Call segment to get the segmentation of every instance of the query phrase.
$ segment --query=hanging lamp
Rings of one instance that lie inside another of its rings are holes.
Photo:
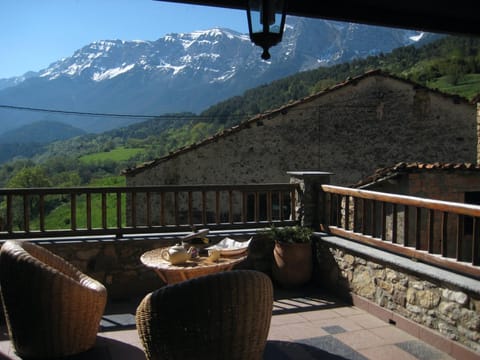
[[[266,60],[270,59],[269,48],[279,43],[282,38],[284,29],[286,14],[286,0],[248,0],[247,15],[250,39],[254,44],[263,48],[262,59]]]

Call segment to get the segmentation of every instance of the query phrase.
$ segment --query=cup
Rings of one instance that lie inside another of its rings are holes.
[[[220,250],[218,249],[209,249],[208,252],[208,259],[213,262],[216,261],[218,261],[220,257]]]

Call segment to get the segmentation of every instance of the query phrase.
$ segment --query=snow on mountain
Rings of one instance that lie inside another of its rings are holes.
[[[410,39],[415,42],[417,42],[421,40],[422,40],[422,39],[425,35],[425,33],[423,32],[409,36],[409,40]]]
[[[148,53],[152,48],[152,43],[147,41],[102,40],[95,42],[76,51],[71,57],[63,59],[52,64],[47,69],[40,71],[39,76],[50,80],[54,80],[62,76],[72,77],[87,77],[94,81],[98,81],[110,79],[132,69],[136,63],[140,63],[143,54]]]
[[[305,70],[337,63],[390,51],[396,47],[409,45],[425,38],[425,34],[419,32],[322,20],[288,17],[284,37],[281,43],[271,49],[272,58],[267,62],[261,60],[260,55],[262,50],[251,43],[248,35],[222,28],[217,28],[189,33],[169,34],[155,41],[141,41],[105,40],[93,42],[74,52],[72,56],[59,60],[40,72],[10,79],[0,79],[0,104],[90,112],[131,113],[151,115],[185,111],[198,112],[226,98],[240,94],[250,88]],[[100,132],[136,121],[135,119],[91,119],[49,115],[49,119],[63,121],[90,132]],[[1,110],[0,117],[7,117],[11,120],[2,130],[45,118],[44,114],[29,112],[8,112]]]
[[[203,31],[196,31],[192,33],[170,34],[156,41],[136,41],[128,42],[119,40],[97,41],[77,51],[69,58],[63,59],[51,65],[46,69],[40,72],[40,77],[50,80],[54,80],[63,76],[72,78],[77,77],[87,78],[97,82],[108,80],[137,68],[149,72],[157,72],[175,76],[189,69],[215,74],[211,81],[226,81],[233,75],[231,63],[225,60],[225,52],[230,48],[253,50],[248,35],[238,33],[227,29],[216,28]]]
[[[33,77],[38,76],[38,72],[30,71],[20,76],[10,78],[0,79],[0,90],[4,89],[5,88],[12,87],[18,85],[27,79]]]

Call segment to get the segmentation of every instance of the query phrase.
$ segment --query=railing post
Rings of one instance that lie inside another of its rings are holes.
[[[324,214],[323,193],[321,189],[321,184],[329,184],[332,173],[316,171],[292,171],[287,173],[290,177],[290,183],[295,183],[301,185],[297,199],[296,209],[302,225],[310,227],[316,230],[320,230],[320,224],[324,222]]]

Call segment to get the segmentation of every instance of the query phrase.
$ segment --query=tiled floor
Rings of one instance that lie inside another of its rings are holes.
[[[427,344],[400,330],[394,326],[386,323],[356,307],[347,305],[327,295],[318,295],[302,297],[286,297],[278,296],[275,305],[265,359],[285,360],[336,359],[368,359],[377,360],[386,359],[390,360],[405,359],[452,359],[448,355],[437,350]]]
[[[345,359],[360,360],[364,359],[379,360],[412,360],[417,359],[430,360],[453,359],[446,354],[391,325],[386,323],[356,307],[347,305],[325,294],[301,295],[283,292],[277,292],[269,336],[264,355],[265,360],[306,360],[317,359],[338,360]],[[122,360],[124,359],[135,360],[145,359],[135,328],[134,315],[137,302],[112,304],[108,307],[108,313],[104,318],[95,348],[84,354],[69,358],[73,360],[96,359]],[[0,359],[19,359],[13,353],[3,326],[0,336]]]

